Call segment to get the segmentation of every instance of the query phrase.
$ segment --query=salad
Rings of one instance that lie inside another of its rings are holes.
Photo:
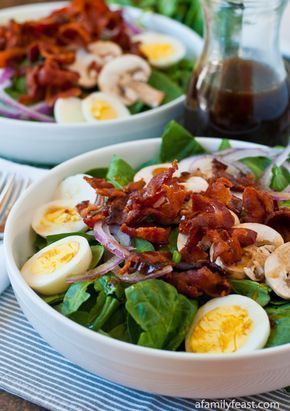
[[[6,25],[0,27],[0,116],[16,119],[63,123],[91,123],[114,120],[140,113],[170,102],[184,94],[192,71],[193,62],[186,59],[187,50],[184,44],[171,35],[148,31],[125,19],[122,10],[112,11],[103,0],[74,0],[66,7],[55,11],[45,18],[21,23],[12,20]]]
[[[51,201],[35,211],[32,227],[37,234],[35,242],[35,254],[23,265],[21,272],[27,283],[53,308],[74,321],[92,330],[126,342],[159,349],[186,351],[194,353],[228,353],[243,352],[290,343],[290,225],[289,192],[290,182],[289,161],[290,145],[286,148],[231,148],[229,140],[223,140],[218,152],[210,153],[179,124],[172,121],[164,131],[159,156],[135,169],[115,154],[107,168],[98,168],[67,178],[60,183]]]

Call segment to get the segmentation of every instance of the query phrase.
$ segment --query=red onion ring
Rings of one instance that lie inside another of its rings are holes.
[[[113,271],[116,276],[123,282],[130,283],[132,284],[144,281],[151,279],[154,279],[162,277],[172,272],[173,270],[172,266],[168,265],[163,268],[152,273],[148,275],[143,275],[138,272],[131,274],[126,274],[122,275],[118,274],[118,271],[116,270]]]
[[[94,235],[97,241],[105,247],[107,251],[109,251],[113,254],[123,259],[126,257],[130,256],[130,251],[125,247],[120,244],[111,234],[108,225],[101,221],[102,222],[97,222],[94,227]]]
[[[67,281],[70,284],[83,281],[89,281],[94,280],[114,270],[123,260],[122,258],[115,256],[113,256],[113,257],[103,264],[100,265],[96,268],[87,272],[85,275],[81,276],[68,278]]]

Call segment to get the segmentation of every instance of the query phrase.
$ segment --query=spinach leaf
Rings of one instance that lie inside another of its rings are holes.
[[[153,244],[146,240],[138,238],[134,238],[133,241],[133,245],[137,252],[140,253],[146,252],[155,251]]]
[[[97,292],[99,291],[104,292],[106,296],[114,296],[120,299],[124,296],[124,287],[123,285],[118,278],[111,274],[107,274],[97,279],[94,283],[94,287]]]
[[[58,304],[62,303],[65,293],[61,293],[53,296],[42,296],[43,301],[44,301],[48,304],[52,306]]]
[[[101,310],[94,321],[93,322],[90,327],[91,330],[97,331],[102,328],[105,324],[119,307],[120,306],[120,302],[115,298],[110,296],[107,296]]]
[[[255,301],[263,307],[269,304],[271,299],[270,295],[271,289],[267,285],[250,280],[231,280],[232,287],[234,292],[241,295],[249,297]]]
[[[14,99],[17,100],[22,96],[27,94],[26,79],[26,77],[25,76],[21,76],[13,79],[12,84],[11,86],[6,88],[5,90],[8,95]]]
[[[187,332],[192,322],[194,316],[197,310],[197,302],[188,300],[187,298],[177,292],[176,288],[161,280],[149,280],[132,285],[126,289],[126,309],[135,322],[142,328],[142,332],[138,340],[138,345],[156,348],[172,350],[176,350],[185,338]]]
[[[128,331],[126,323],[122,323],[117,326],[109,332],[108,333],[109,336],[118,340],[130,343],[132,342],[129,334]]]
[[[229,140],[230,139],[226,139],[226,138],[222,140],[218,149],[218,151],[221,151],[232,148],[231,144]]]
[[[74,236],[80,236],[86,238],[90,244],[96,244],[97,242],[93,234],[86,233],[82,232],[73,232],[71,233],[65,233],[53,235],[50,235],[46,237],[47,244],[45,245],[49,245],[57,241],[67,237]]]
[[[271,160],[267,158],[263,157],[255,157],[253,158],[246,158],[241,160],[246,166],[250,168],[257,178],[261,178],[263,174],[267,167],[271,164]]]
[[[266,310],[270,320],[271,324],[271,332],[270,337],[267,343],[267,347],[271,347],[285,344],[290,343],[290,304],[279,306],[269,306]]]
[[[99,178],[106,178],[108,172],[108,168],[94,168],[96,169],[91,169],[84,173],[92,177]]]
[[[35,250],[39,251],[45,247],[47,246],[47,240],[44,238],[38,235],[36,235],[36,239],[35,237],[34,243],[33,245]]]
[[[164,15],[168,17],[172,17],[173,16],[177,6],[178,2],[178,0],[159,0],[158,9],[159,13]]]
[[[174,100],[183,95],[184,95],[184,91],[173,81],[164,73],[155,69],[152,72],[148,83],[153,87],[165,93],[165,97],[162,103],[163,104],[169,103],[170,102]]]
[[[142,332],[142,328],[137,323],[129,313],[127,313],[127,327],[128,333],[133,344],[137,344],[139,339]]]
[[[179,233],[178,228],[176,228],[172,230],[169,237],[169,242],[168,247],[170,251],[172,254],[172,259],[174,263],[179,264],[182,258],[181,253],[178,251],[177,246],[177,241]]]
[[[290,200],[286,200],[288,201],[282,201],[279,203],[281,207],[285,207],[290,208]]]
[[[187,157],[194,155],[205,153],[206,151],[188,131],[175,121],[171,121],[166,128],[164,133],[162,139],[160,154],[160,163],[169,162],[175,160],[181,160]]]
[[[63,315],[68,316],[73,313],[74,313],[79,310],[83,303],[87,301],[90,297],[90,293],[87,292],[89,285],[93,282],[87,281],[86,282],[82,282],[76,283],[71,285],[65,294],[63,301],[62,307],[61,311]]]
[[[137,101],[137,102],[130,106],[129,108],[130,112],[132,115],[140,113],[146,109],[146,108],[145,104],[141,101]]]
[[[106,177],[108,181],[112,183],[116,188],[121,188],[125,186],[133,180],[135,173],[134,169],[126,162],[122,159],[115,155],[113,157]]]
[[[290,173],[286,168],[282,166],[283,167],[274,166],[272,169],[272,175],[271,188],[276,191],[280,192],[284,190],[290,183]]]
[[[95,246],[91,246],[92,256],[92,261],[90,267],[92,269],[96,267],[98,267],[97,266],[101,260],[103,256],[105,249],[103,246],[99,245],[93,245]]]

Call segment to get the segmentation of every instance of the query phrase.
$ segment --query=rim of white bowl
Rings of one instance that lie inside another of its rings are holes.
[[[113,121],[103,121],[99,123],[83,123],[63,124],[47,122],[42,122],[27,120],[17,120],[4,117],[0,117],[0,123],[15,124],[15,122],[22,127],[37,127],[41,128],[50,126],[64,129],[77,128],[99,127],[109,125],[123,125],[127,123],[133,124],[135,122],[154,115],[161,116],[163,112],[177,106],[185,101],[185,94],[168,103],[156,108],[154,108],[142,113],[135,114],[127,118],[118,119]],[[160,20],[171,24],[173,28],[176,27],[183,31],[185,36],[191,37],[197,49],[196,51],[197,55],[202,52],[203,39],[194,31],[180,22],[171,19],[165,16],[147,11],[147,12],[134,7],[128,6],[123,7],[115,5],[109,5],[113,9],[123,9],[126,13],[126,11],[137,14],[139,16],[153,15]],[[34,4],[29,4],[7,8],[0,10],[0,17],[7,15],[8,19],[9,13],[25,11],[30,9],[35,10],[46,10],[49,12],[63,7],[68,4],[68,1],[57,2]]]
[[[91,151],[68,160],[50,170],[46,175],[42,177],[22,194],[11,211],[6,225],[4,237],[4,243],[7,265],[9,269],[9,273],[20,285],[22,292],[50,316],[54,318],[65,326],[77,333],[82,333],[88,338],[97,342],[103,343],[113,348],[127,351],[128,349],[137,354],[141,354],[150,357],[158,357],[165,358],[176,361],[189,361],[201,363],[205,361],[218,362],[222,361],[226,362],[230,361],[234,362],[243,359],[260,358],[270,354],[281,354],[290,352],[290,343],[275,347],[261,349],[252,352],[225,354],[202,354],[182,352],[176,352],[165,350],[140,346],[134,344],[121,341],[101,334],[76,323],[55,310],[49,304],[45,303],[39,295],[25,282],[13,257],[11,239],[14,214],[16,214],[23,200],[30,196],[30,192],[34,190],[36,185],[45,186],[45,181],[50,179],[57,175],[75,162],[85,162],[87,157],[96,155],[100,152],[117,152],[120,147],[124,148],[136,145],[137,147],[141,144],[153,144],[161,143],[161,138],[153,138],[116,144]],[[239,147],[243,148],[250,147],[266,147],[258,144],[233,140],[229,141],[237,143]],[[222,141],[218,138],[196,137],[200,144],[215,141]]]

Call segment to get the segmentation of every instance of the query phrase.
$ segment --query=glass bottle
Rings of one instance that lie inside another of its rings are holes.
[[[282,13],[288,0],[202,0],[205,20],[205,42],[203,52],[194,71],[188,93],[186,105],[185,125],[194,135],[233,138],[270,145],[287,144],[290,128],[290,110],[289,87],[287,75],[279,48],[279,30]]]

